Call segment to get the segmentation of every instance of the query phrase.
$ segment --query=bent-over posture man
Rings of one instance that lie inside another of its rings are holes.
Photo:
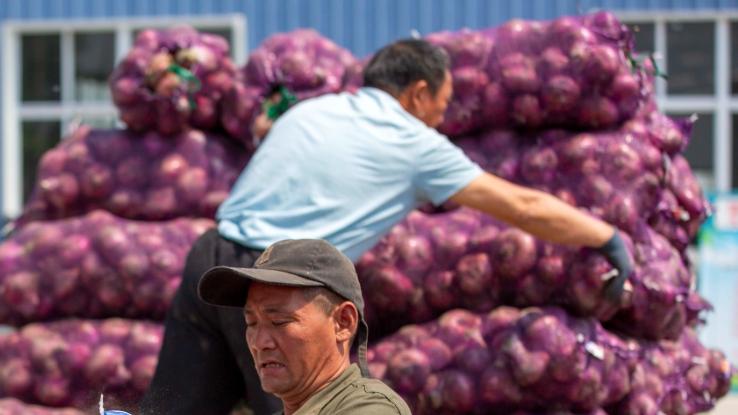
[[[608,295],[617,301],[632,267],[618,232],[611,226],[546,193],[522,187],[485,172],[434,128],[440,124],[453,91],[448,58],[443,50],[423,40],[401,40],[379,50],[364,69],[364,86],[354,94],[347,93],[326,95],[297,104],[276,121],[217,213],[218,229],[206,233],[193,245],[183,272],[183,280],[166,319],[164,340],[156,372],[140,409],[145,414],[226,414],[243,397],[257,415],[269,414],[282,408],[280,401],[262,391],[243,337],[244,325],[240,312],[207,305],[197,297],[196,288],[202,273],[216,265],[250,267],[263,249],[280,240],[310,238],[327,240],[354,262],[415,207],[429,201],[437,205],[449,200],[478,210],[549,242],[598,248],[619,272],[608,284]]]
[[[283,240],[269,247],[256,261],[253,268],[214,267],[203,276],[199,285],[199,297],[207,303],[243,310],[246,326],[245,336],[262,388],[282,400],[285,415],[411,415],[408,406],[396,393],[379,380],[367,378],[366,353],[368,334],[361,289],[353,262],[324,240]],[[349,357],[352,343],[356,344],[359,365],[351,364]]]

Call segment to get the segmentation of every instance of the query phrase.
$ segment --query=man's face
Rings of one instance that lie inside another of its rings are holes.
[[[246,341],[254,359],[256,369],[263,389],[281,398],[300,394],[309,389],[316,380],[321,377],[321,371],[334,356],[333,352],[337,350],[335,325],[332,317],[328,315],[315,303],[305,299],[299,288],[252,283],[250,287],[244,312],[247,327],[246,332]]]
[[[429,88],[420,103],[420,108],[418,108],[418,118],[431,128],[435,128],[443,122],[445,113],[452,96],[453,90],[453,85],[451,73],[446,71],[444,81],[436,92],[435,96],[431,93]]]

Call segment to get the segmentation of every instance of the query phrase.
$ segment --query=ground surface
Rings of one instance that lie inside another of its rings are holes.
[[[738,393],[734,393],[728,395],[724,398],[720,400],[715,408],[708,415],[738,415]]]

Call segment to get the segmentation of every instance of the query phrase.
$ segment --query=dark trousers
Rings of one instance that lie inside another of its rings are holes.
[[[212,266],[219,265],[250,267],[261,253],[224,239],[214,229],[205,233],[196,241],[187,257],[182,280],[166,319],[164,339],[156,371],[151,384],[140,405],[140,415],[212,415],[229,414],[239,400],[244,399],[255,415],[272,414],[282,409],[281,400],[262,391],[251,356],[245,341],[245,325],[241,310],[211,306],[201,301],[197,295],[197,285],[201,275]]]

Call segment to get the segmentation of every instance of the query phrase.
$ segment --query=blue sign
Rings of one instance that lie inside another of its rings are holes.
[[[722,350],[733,365],[738,364],[738,297],[738,193],[710,195],[710,200],[714,209],[713,215],[701,226],[698,242],[699,258],[698,262],[699,292],[714,306],[714,311],[707,315],[707,325],[700,330],[700,336],[705,346]],[[734,378],[734,391],[736,388],[738,379]]]

